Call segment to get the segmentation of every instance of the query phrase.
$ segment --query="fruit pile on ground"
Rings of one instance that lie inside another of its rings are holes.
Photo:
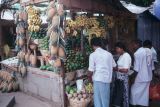
[[[19,85],[16,78],[11,76],[11,74],[5,71],[0,71],[0,90],[3,92],[10,92],[15,91],[13,92],[18,91],[19,87]]]

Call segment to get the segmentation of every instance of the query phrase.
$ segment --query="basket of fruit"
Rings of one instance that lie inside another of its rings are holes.
[[[88,93],[88,91],[84,89],[85,90],[80,91],[77,91],[77,89],[73,87],[69,86],[66,86],[66,90],[69,103],[70,107],[88,107],[88,106],[93,100],[93,93]]]

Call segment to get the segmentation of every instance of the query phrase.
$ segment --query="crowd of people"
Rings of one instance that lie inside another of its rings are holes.
[[[134,52],[131,56],[127,51],[125,45],[121,42],[116,43],[115,47],[116,53],[119,57],[118,56],[118,60],[115,61],[112,54],[106,50],[102,44],[102,40],[99,38],[93,38],[91,41],[91,46],[93,47],[94,51],[91,55],[90,53],[89,62],[89,66],[88,70],[89,70],[88,76],[92,76],[92,79],[94,87],[94,107],[148,107],[149,105],[149,89],[150,83],[152,79],[152,74],[154,70],[154,65],[156,61],[157,63],[156,53],[153,47],[152,46],[152,42],[148,40],[144,41],[143,43],[139,40],[134,40],[133,43]]]

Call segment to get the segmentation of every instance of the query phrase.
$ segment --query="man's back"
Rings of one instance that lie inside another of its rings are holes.
[[[139,48],[135,54],[134,53],[135,57],[134,70],[135,70],[139,73],[138,74],[136,78],[136,82],[144,82],[151,81],[152,77],[152,65],[151,58],[152,54],[151,56],[151,51],[147,48],[140,48],[140,50]]]
[[[93,78],[95,81],[99,81],[107,83],[110,83],[111,82],[112,74],[113,66],[114,68],[116,64],[115,63],[113,60],[113,58],[112,54],[106,51],[101,48],[97,48],[90,56],[90,61],[93,62],[92,65],[91,65],[94,70],[93,69],[94,73]]]

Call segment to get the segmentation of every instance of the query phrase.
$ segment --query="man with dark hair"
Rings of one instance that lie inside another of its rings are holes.
[[[110,95],[110,85],[112,77],[113,67],[116,67],[116,64],[113,58],[112,54],[105,50],[101,48],[101,39],[99,38],[94,38],[91,40],[91,44],[94,50],[94,52],[90,55],[89,60],[89,69],[88,67],[89,72],[89,76],[92,76],[93,81],[94,85],[94,107],[109,107]]]
[[[150,42],[148,41],[144,41],[143,44],[144,46],[140,48],[138,48],[136,52],[134,54],[134,68],[133,68],[135,72],[136,76],[135,74],[135,81],[134,81],[132,86],[131,87],[131,99],[130,103],[134,106],[145,107],[149,105],[149,90],[150,82],[152,79],[152,57],[151,50],[149,48],[150,46]]]
[[[143,47],[145,47],[151,49],[152,45],[152,42],[149,40],[145,40],[143,43]]]
[[[132,41],[133,43],[133,47],[135,52],[138,48],[142,47],[142,41],[138,39]]]

